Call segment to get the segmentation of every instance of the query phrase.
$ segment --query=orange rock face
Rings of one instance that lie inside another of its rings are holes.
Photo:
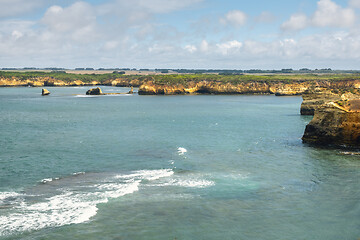
[[[66,82],[48,77],[36,77],[38,78],[34,78],[23,80],[18,79],[14,78],[0,78],[0,87],[6,87],[27,86],[37,87],[48,86],[74,86],[93,85],[97,85],[100,83],[96,81],[95,81],[89,84],[85,84],[85,83],[79,80],[72,81],[68,82]]]
[[[139,95],[155,95],[159,94],[163,95],[186,94],[192,94],[190,93],[199,94],[270,94],[269,86],[267,83],[259,82],[251,82],[236,84],[218,82],[214,82],[202,81],[197,83],[193,82],[190,82],[185,86],[181,84],[175,85],[165,85],[155,84],[151,81],[145,83],[140,86],[139,91]]]
[[[330,103],[324,105],[315,112],[313,120],[307,125],[304,134],[302,138],[303,142],[313,144],[328,145],[345,146],[356,147],[360,147],[360,111],[356,111],[348,110],[334,103]]]

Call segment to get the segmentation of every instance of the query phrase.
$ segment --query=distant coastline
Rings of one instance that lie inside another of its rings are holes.
[[[93,73],[89,74],[79,70],[77,73],[68,73],[64,71],[0,71],[0,87],[11,87],[28,86],[35,87],[58,86],[62,87],[67,86],[93,86],[100,85],[124,87],[139,87],[139,94],[146,95],[163,95],[186,94],[274,94],[279,96],[300,95],[312,88],[319,87],[331,89],[342,92],[346,92],[359,93],[360,85],[360,74],[356,73],[331,73],[327,74],[323,73],[315,74],[311,73],[283,74],[265,74],[261,73],[257,74],[221,74],[217,73],[205,74],[150,74],[144,75],[136,74],[128,75],[123,72],[115,71],[108,73],[97,74]]]

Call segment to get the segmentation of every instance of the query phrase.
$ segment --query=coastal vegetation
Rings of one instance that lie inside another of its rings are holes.
[[[190,82],[195,82],[195,83],[203,81],[235,84],[254,81],[263,83],[280,82],[286,83],[297,82],[320,81],[337,81],[360,80],[360,73],[328,73],[324,74],[310,73],[282,74],[214,74],[216,73],[208,74],[193,73],[189,74],[167,74],[145,75],[124,75],[124,71],[113,71],[112,73],[94,74],[84,74],[68,73],[62,70],[58,70],[49,72],[41,71],[0,71],[0,79],[16,79],[22,81],[39,79],[40,78],[48,78],[65,82],[80,81],[87,83],[95,81],[100,84],[104,84],[108,81],[119,79],[127,81],[138,80],[142,82],[152,81],[154,84],[163,85],[186,85]]]
[[[85,83],[90,83],[88,82],[96,81],[102,83],[109,80],[113,80],[118,78],[122,75],[117,72],[101,74],[81,74],[67,73],[64,71],[53,71],[49,72],[33,71],[27,71],[23,72],[19,71],[0,71],[0,78],[11,79],[17,79],[25,81],[26,80],[32,80],[40,78],[49,78],[53,79],[67,82],[76,81],[81,81]],[[130,80],[135,78],[135,76],[126,76]]]

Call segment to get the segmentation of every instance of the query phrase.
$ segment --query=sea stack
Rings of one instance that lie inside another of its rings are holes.
[[[134,92],[133,91],[133,87],[131,87],[131,90],[127,93],[129,94],[133,94]]]
[[[48,89],[43,88],[42,91],[42,96],[45,96],[50,94],[50,91],[46,90]]]
[[[98,87],[96,88],[91,89],[86,92],[86,95],[101,95],[103,94],[101,89]]]
[[[321,145],[330,145],[344,147],[351,147],[360,148],[360,99],[355,100],[345,100],[327,103],[318,108],[315,112],[313,120],[307,125],[302,139],[304,143],[307,143]]]

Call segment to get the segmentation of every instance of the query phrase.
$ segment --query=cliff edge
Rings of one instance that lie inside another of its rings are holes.
[[[321,145],[328,145],[352,147],[360,147],[360,99],[355,99],[351,100],[342,100],[335,102],[331,102],[321,105],[315,112],[313,120],[307,125],[302,139],[304,143],[307,143]]]
[[[251,81],[235,83],[227,82],[208,81],[204,80],[204,81],[197,82],[191,81],[184,84],[158,84],[153,81],[149,81],[145,82],[140,86],[139,91],[139,95],[164,95],[187,94],[274,94],[278,96],[286,96],[301,95],[305,91],[311,86],[311,82],[287,83],[278,82],[276,83],[270,83],[258,81]]]

